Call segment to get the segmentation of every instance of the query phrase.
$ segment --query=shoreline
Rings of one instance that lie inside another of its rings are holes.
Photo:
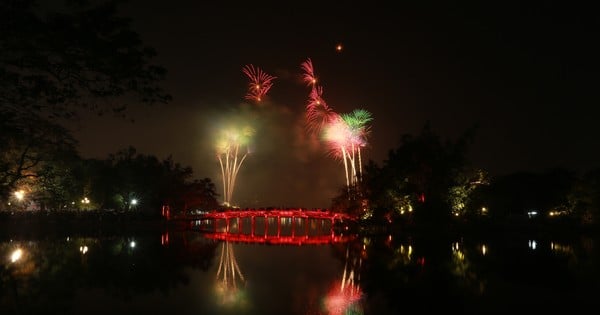
[[[56,213],[34,212],[11,213],[0,212],[0,237],[11,237],[15,236],[36,237],[79,235],[113,235],[137,233],[161,233],[169,231],[182,231],[189,230],[189,220],[167,219],[158,215],[151,216],[142,212],[116,213],[92,212],[64,212]],[[569,221],[558,222],[538,221],[503,221],[496,222],[488,221],[456,222],[438,222],[381,224],[364,222],[354,223],[346,227],[342,226],[333,227],[336,232],[357,234],[367,236],[383,236],[387,235],[402,236],[419,236],[431,238],[466,236],[488,237],[513,236],[517,235],[536,237],[564,237],[581,235],[600,236],[600,226],[596,225],[583,226]]]

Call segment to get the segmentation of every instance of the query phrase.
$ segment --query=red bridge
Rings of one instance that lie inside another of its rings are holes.
[[[215,211],[202,215],[200,219],[225,219],[227,220],[233,218],[276,217],[299,218],[322,219],[329,219],[333,224],[337,220],[341,221],[346,220],[356,220],[356,217],[348,214],[336,212],[332,212],[328,210],[305,210],[301,209],[271,210],[264,210],[253,209],[249,210],[235,210]]]
[[[197,217],[192,223],[192,229],[204,231],[206,237],[215,239],[238,242],[272,244],[288,244],[293,245],[334,243],[347,241],[349,237],[333,233],[337,223],[342,224],[347,221],[355,221],[356,217],[347,214],[328,211],[295,209],[293,210],[231,210],[211,212]]]

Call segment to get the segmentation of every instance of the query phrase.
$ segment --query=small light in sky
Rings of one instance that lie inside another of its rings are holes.
[[[340,43],[339,42],[336,46],[336,50],[337,52],[341,52],[343,48],[342,44]]]

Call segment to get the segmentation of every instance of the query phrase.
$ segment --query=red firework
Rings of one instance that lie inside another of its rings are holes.
[[[327,104],[323,98],[321,97],[322,93],[322,87],[318,86],[314,86],[309,95],[309,99],[306,108],[306,114],[307,126],[310,131],[317,133],[321,131],[324,126],[334,120],[337,115]]]
[[[307,83],[308,86],[314,86],[316,83],[316,77],[314,74],[314,70],[311,59],[309,57],[306,61],[301,64],[301,68],[304,72],[303,79],[303,81]]]
[[[248,87],[248,91],[244,98],[249,100],[253,100],[259,103],[267,93],[272,86],[273,82],[272,81],[277,78],[266,73],[259,68],[254,66],[250,64],[243,67],[242,71],[250,80]]]
[[[319,133],[324,125],[328,124],[337,114],[335,114],[322,97],[323,91],[322,87],[316,84],[316,77],[314,73],[314,68],[311,60],[309,57],[305,62],[301,63],[301,68],[304,72],[303,76],[303,80],[311,89],[306,107],[307,128],[310,132]]]

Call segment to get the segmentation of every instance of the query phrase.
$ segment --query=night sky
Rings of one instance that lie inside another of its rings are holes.
[[[337,113],[346,113],[358,108],[368,110],[374,117],[364,158],[381,163],[403,134],[417,134],[428,121],[434,132],[452,141],[474,124],[479,127],[469,155],[472,164],[487,170],[494,176],[525,170],[538,171],[553,167],[564,167],[580,172],[599,167],[600,153],[596,140],[600,134],[597,87],[597,22],[592,9],[567,2],[522,5],[505,1],[476,7],[437,3],[429,5],[395,3],[393,7],[362,2],[283,2],[273,6],[254,2],[210,4],[197,1],[139,1],[129,1],[122,8],[122,14],[132,18],[134,27],[145,43],[158,51],[156,62],[168,70],[165,87],[173,97],[172,103],[150,107],[132,104],[130,113],[135,122],[107,117],[84,118],[74,129],[83,157],[102,158],[132,144],[140,153],[155,155],[161,159],[171,155],[175,161],[193,168],[196,178],[210,177],[221,192],[220,170],[214,149],[214,131],[223,125],[222,119],[235,115],[253,123],[258,130],[251,147],[253,152],[242,165],[233,199],[241,207],[329,207],[332,198],[346,182],[342,163],[329,157],[320,143],[306,137],[303,128],[303,114],[310,89],[300,81],[302,62],[310,58],[324,90],[323,97]],[[248,81],[241,68],[250,63],[277,77],[266,99],[259,106],[244,99]],[[342,52],[334,49],[340,42],[343,46]]]

